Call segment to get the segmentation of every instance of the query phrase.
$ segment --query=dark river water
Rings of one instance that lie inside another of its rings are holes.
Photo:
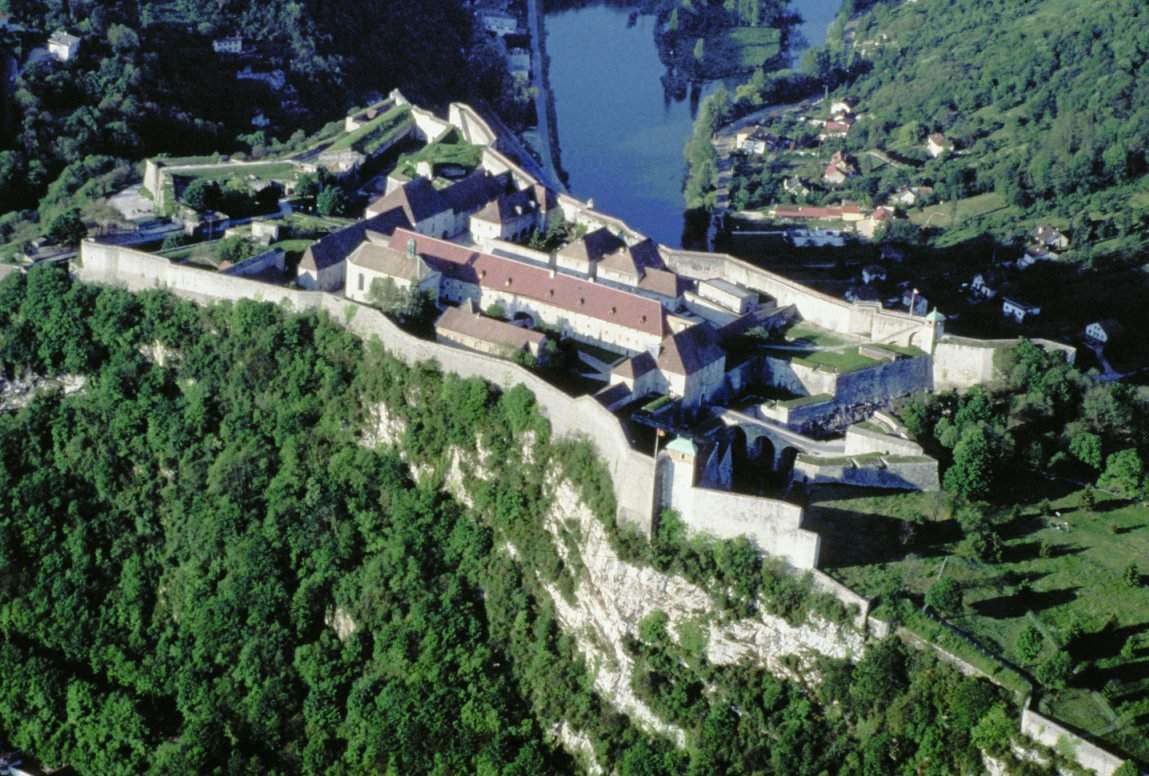
[[[682,186],[685,167],[683,149],[690,135],[699,100],[718,86],[712,83],[698,85],[678,100],[667,95],[661,79],[666,69],[660,62],[654,36],[655,17],[642,15],[629,27],[629,9],[593,4],[583,8],[546,14],[545,22],[550,86],[554,96],[562,166],[568,175],[572,195],[593,200],[597,209],[617,216],[658,241],[676,247],[681,245],[684,220]],[[806,20],[801,32],[812,45],[821,44],[842,0],[797,0],[792,5]]]

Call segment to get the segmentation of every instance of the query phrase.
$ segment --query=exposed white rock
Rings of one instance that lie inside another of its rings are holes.
[[[612,704],[641,725],[683,743],[684,731],[663,721],[631,691],[633,663],[622,646],[625,635],[635,633],[640,620],[657,609],[667,613],[673,633],[680,623],[717,613],[717,607],[705,591],[682,578],[622,561],[611,546],[605,529],[583,503],[574,487],[565,480],[555,486],[550,510],[545,517],[545,526],[555,539],[558,550],[570,566],[575,562],[561,537],[565,526],[574,525],[581,537],[578,560],[585,568],[576,588],[574,603],[569,603],[555,586],[548,586],[561,625],[574,636],[589,664],[596,667],[594,687]],[[780,676],[796,678],[782,662],[785,655],[797,655],[802,664],[814,653],[843,659],[861,654],[865,638],[853,629],[817,620],[795,628],[774,615],[764,614],[726,624],[710,624],[707,658],[718,665],[749,660]]]
[[[358,630],[358,626],[347,611],[341,607],[336,607],[333,609],[329,609],[325,616],[324,623],[335,632],[340,641],[344,641]]]
[[[29,375],[9,381],[0,376],[0,412],[19,409],[27,405],[40,391],[60,389],[67,396],[80,392],[86,387],[88,377],[81,375],[64,375],[58,378],[47,378],[36,375]]]
[[[405,421],[393,415],[384,403],[378,403],[367,408],[367,421],[362,438],[362,444],[370,448],[374,448],[382,446],[397,446],[401,440],[406,429]]]
[[[583,767],[584,772],[590,776],[601,776],[606,772],[598,761],[591,741],[587,735],[575,729],[568,722],[564,721],[562,723],[551,728],[550,733],[563,747],[566,751],[576,758]]]

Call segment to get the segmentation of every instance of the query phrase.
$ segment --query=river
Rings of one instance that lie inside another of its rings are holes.
[[[572,195],[593,200],[597,209],[621,218],[640,231],[667,245],[681,247],[684,227],[683,179],[685,168],[683,149],[690,135],[699,100],[718,86],[714,83],[699,84],[680,100],[667,95],[661,80],[666,70],[659,58],[654,36],[655,16],[643,14],[630,25],[630,8],[593,4],[585,7],[546,14],[545,20],[549,83],[554,99],[561,161]],[[812,45],[821,44],[842,0],[797,0],[792,5],[806,20],[801,32]]]

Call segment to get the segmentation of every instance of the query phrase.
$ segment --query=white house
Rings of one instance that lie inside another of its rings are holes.
[[[698,282],[698,295],[704,299],[717,304],[726,309],[738,315],[746,314],[758,302],[759,297],[758,292],[744,288],[720,278],[708,279]]]
[[[1124,332],[1123,328],[1119,322],[1113,319],[1106,319],[1088,324],[1085,329],[1085,334],[1087,338],[1100,345],[1105,345],[1121,336]]]
[[[1027,304],[1018,300],[1007,297],[1003,299],[1002,312],[1004,316],[1014,319],[1019,324],[1024,322],[1027,317],[1035,317],[1040,315],[1041,311],[1040,306]]]
[[[932,157],[937,158],[948,152],[953,150],[954,146],[942,133],[932,133],[927,140],[927,150]]]
[[[214,39],[212,43],[213,51],[219,54],[224,54],[237,55],[243,53],[243,38],[239,36],[230,36]]]
[[[526,189],[502,195],[490,202],[476,213],[470,216],[469,226],[472,238],[481,245],[493,240],[520,240],[528,236],[533,229],[542,229],[544,216],[532,190]]]
[[[835,116],[852,114],[857,103],[857,99],[849,96],[836,99],[831,103],[830,110],[831,115]]]
[[[82,39],[63,30],[58,30],[51,35],[48,40],[48,50],[50,55],[58,61],[67,62],[75,58],[78,54]]]
[[[999,280],[992,274],[987,272],[985,273],[979,273],[975,275],[970,285],[970,291],[979,297],[986,299],[993,299],[998,293]]]
[[[518,26],[516,17],[504,11],[496,9],[485,9],[479,12],[479,20],[481,25],[486,31],[499,35],[504,35],[514,33]]]
[[[370,302],[372,286],[376,281],[390,281],[399,291],[406,291],[414,286],[425,291],[438,301],[440,292],[441,274],[431,269],[427,263],[415,250],[414,241],[409,239],[406,252],[398,250],[386,244],[364,241],[347,257],[345,294],[348,298],[361,302]]]
[[[718,344],[717,332],[710,323],[702,323],[665,338],[662,343],[657,361],[658,369],[665,378],[671,395],[681,398],[682,406],[688,410],[694,410],[713,397],[723,386],[725,375],[725,352]]]

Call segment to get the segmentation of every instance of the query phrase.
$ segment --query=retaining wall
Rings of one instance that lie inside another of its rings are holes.
[[[284,271],[285,267],[285,252],[281,249],[272,249],[260,254],[244,260],[221,271],[224,275],[237,276],[246,276],[255,275],[268,270],[273,269]]]
[[[861,487],[900,490],[936,491],[940,489],[938,462],[923,455],[913,459],[881,456],[851,457],[820,459],[816,456],[801,455],[796,459],[790,481],[806,484],[840,484]]]
[[[847,430],[845,437],[845,455],[861,455],[869,453],[889,453],[904,456],[924,456],[924,449],[914,441],[872,430],[855,425],[851,425]]]
[[[1067,745],[1072,751],[1072,757],[1081,766],[1103,776],[1110,776],[1124,763],[1122,759],[1087,741],[1071,731],[1031,709],[1028,700],[1022,713],[1021,724],[1021,733],[1062,753]]]

